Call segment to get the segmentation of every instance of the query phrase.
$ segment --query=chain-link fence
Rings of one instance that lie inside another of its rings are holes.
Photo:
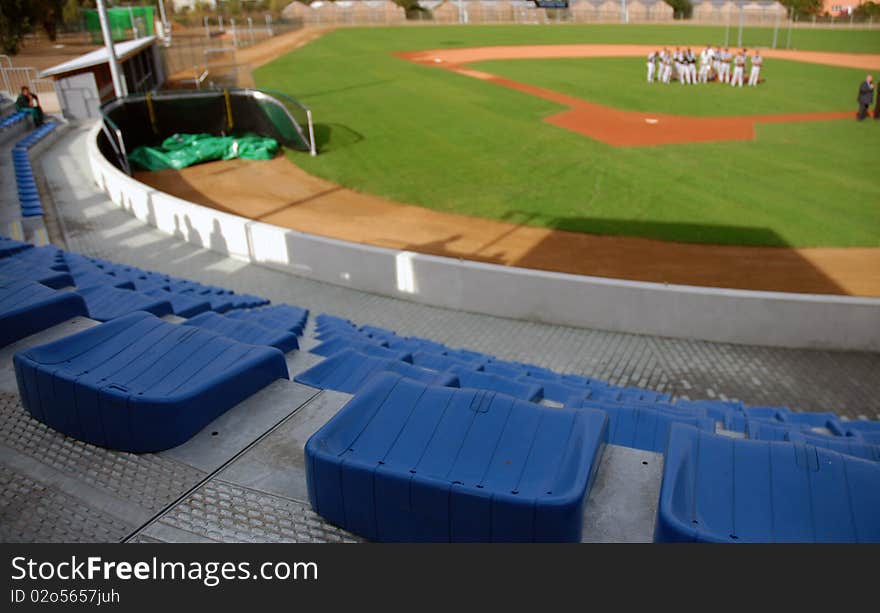
[[[198,20],[176,20],[171,35],[162,50],[168,80],[176,86],[200,88],[205,87],[227,87],[236,85],[238,74],[237,51],[303,27],[300,20],[273,20],[270,15],[239,16],[225,19],[221,16],[206,16]]]

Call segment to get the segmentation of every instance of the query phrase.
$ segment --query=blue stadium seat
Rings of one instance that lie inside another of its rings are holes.
[[[528,375],[528,370],[515,364],[498,361],[492,361],[483,365],[483,370],[488,373],[497,374],[512,379],[518,379]]]
[[[172,324],[140,311],[50,343],[17,353],[13,359],[22,402],[34,418],[71,437],[101,446],[135,453],[160,451],[183,443],[214,419],[276,379],[288,377],[284,355],[277,349],[239,343],[197,327]]]
[[[29,249],[34,249],[33,245],[6,237],[0,236],[0,259],[8,257]]]
[[[616,388],[611,386],[605,387],[597,387],[590,388],[589,397],[610,402],[644,404],[649,404],[668,401],[670,399],[669,395],[664,393],[632,387]]]
[[[588,399],[583,399],[565,406],[575,409],[603,410],[607,413],[609,420],[608,442],[616,445],[661,453],[666,449],[671,424],[687,424],[708,432],[715,432],[715,422],[710,418],[698,415],[667,411],[646,405],[628,405],[599,402]]]
[[[259,307],[269,304],[269,300],[264,298],[247,294],[233,294],[232,298],[233,302],[232,309],[247,309]]]
[[[88,309],[90,318],[104,322],[138,311],[144,311],[160,317],[166,315],[174,314],[169,300],[155,297],[129,290],[119,289],[105,285],[80,288],[75,291],[84,298]]]
[[[332,523],[374,541],[496,541],[577,541],[581,540],[584,504],[598,466],[606,432],[606,417],[602,412],[552,409],[489,392],[435,387],[391,375],[379,376],[308,440],[305,449],[309,498],[314,510]]]
[[[211,306],[210,302],[192,294],[182,293],[174,293],[159,289],[144,291],[146,295],[156,298],[169,301],[174,315],[185,318],[191,317],[210,310]]]
[[[788,433],[787,440],[793,443],[811,444],[815,446],[832,450],[844,454],[875,462],[880,462],[880,445],[869,444],[861,440],[843,436],[831,436],[792,431]]]
[[[418,366],[434,370],[441,371],[449,370],[458,367],[471,371],[481,370],[482,364],[469,361],[465,361],[446,355],[439,354],[422,350],[423,351],[417,351],[412,354],[413,363]]]
[[[288,305],[275,305],[248,310],[236,310],[229,313],[229,317],[251,321],[267,327],[291,331],[298,335],[302,335],[308,315],[308,310]]]
[[[842,454],[810,444],[734,439],[701,431],[693,427],[677,424],[672,427],[666,452],[654,541],[761,542],[880,542],[880,464]]]
[[[589,393],[589,390],[564,383],[561,379],[555,381],[548,378],[541,379],[527,375],[524,375],[517,378],[517,380],[530,383],[536,383],[542,385],[544,398],[558,403],[569,404],[573,398],[582,398]],[[495,369],[490,369],[491,363],[485,366],[485,370],[490,373],[495,371]],[[497,374],[504,376],[502,373],[510,369],[504,368]]]
[[[53,270],[45,266],[32,264],[14,257],[8,257],[0,260],[0,276],[13,279],[18,279],[34,281],[55,289],[73,286],[73,280],[69,273],[62,271]]]
[[[457,377],[450,373],[440,373],[418,367],[403,361],[386,359],[363,354],[347,348],[296,376],[294,380],[300,383],[321,389],[329,389],[354,394],[373,376],[381,372],[394,372],[417,381],[438,386],[455,386],[459,383]]]
[[[385,339],[390,348],[414,353],[418,351],[422,351],[439,354],[443,354],[448,348],[443,344],[433,341],[416,337],[390,337]]]
[[[93,286],[104,285],[121,289],[126,289],[131,290],[135,289],[133,282],[100,272],[71,272],[74,283],[77,288],[84,288]]]
[[[355,338],[342,338],[336,337],[329,340],[325,341],[311,349],[310,353],[326,357],[329,357],[347,349],[355,350],[363,354],[388,359],[412,362],[412,355],[406,352],[392,350],[377,344]]]
[[[274,347],[285,353],[299,348],[296,335],[287,331],[268,328],[242,320],[232,319],[213,312],[206,312],[188,319],[183,325],[198,326],[239,342]]]
[[[87,317],[87,308],[82,298],[74,293],[53,290],[41,284],[32,281],[11,279],[0,277],[0,347],[4,346],[77,316]]]
[[[479,367],[495,358],[493,356],[469,350],[461,349],[447,349],[444,354],[454,359],[472,364]]]
[[[355,328],[357,327],[350,320],[339,317],[326,314],[320,314],[316,316],[316,327],[329,326],[339,326]]]
[[[17,111],[7,116],[0,119],[0,130],[5,130],[25,120],[27,116],[27,114],[21,111]]]
[[[471,388],[502,393],[520,400],[531,402],[536,402],[541,400],[543,396],[543,389],[541,385],[514,380],[499,375],[476,371],[472,369],[455,366],[448,371],[456,375],[462,388]]]
[[[880,445],[880,421],[856,420],[852,421],[841,422],[846,436],[855,437],[875,445]]]

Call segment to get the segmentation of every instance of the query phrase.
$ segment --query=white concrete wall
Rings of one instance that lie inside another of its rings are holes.
[[[880,299],[716,289],[599,278],[517,268],[392,250],[320,237],[265,224],[191,203],[158,191],[125,175],[103,158],[97,146],[98,123],[89,138],[89,155],[95,180],[117,204],[162,231],[240,259],[262,264],[312,279],[432,305],[499,316],[598,329],[725,342],[792,347],[879,351],[880,347]]]

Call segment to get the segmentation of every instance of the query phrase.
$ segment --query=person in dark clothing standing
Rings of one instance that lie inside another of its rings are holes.
[[[874,119],[876,120],[880,120],[880,88],[877,88],[878,92],[877,93],[877,98],[875,103],[874,112]]]
[[[31,92],[27,86],[21,87],[21,92],[16,100],[15,104],[17,111],[27,113],[32,117],[35,127],[40,126],[43,122],[43,112],[36,95]]]
[[[860,85],[858,97],[859,106],[859,110],[857,118],[860,121],[865,119],[868,113],[868,109],[874,98],[874,85],[872,75],[868,74],[865,81]]]

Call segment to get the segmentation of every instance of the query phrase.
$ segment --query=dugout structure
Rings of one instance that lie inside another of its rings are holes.
[[[177,133],[205,133],[220,136],[250,132],[275,139],[284,146],[313,155],[317,154],[311,110],[300,102],[280,92],[252,89],[231,88],[204,90],[176,90],[134,95],[114,100],[101,107],[103,127],[99,145],[104,156],[120,169],[130,175],[131,169],[128,160],[128,152],[141,145],[152,146]]]

